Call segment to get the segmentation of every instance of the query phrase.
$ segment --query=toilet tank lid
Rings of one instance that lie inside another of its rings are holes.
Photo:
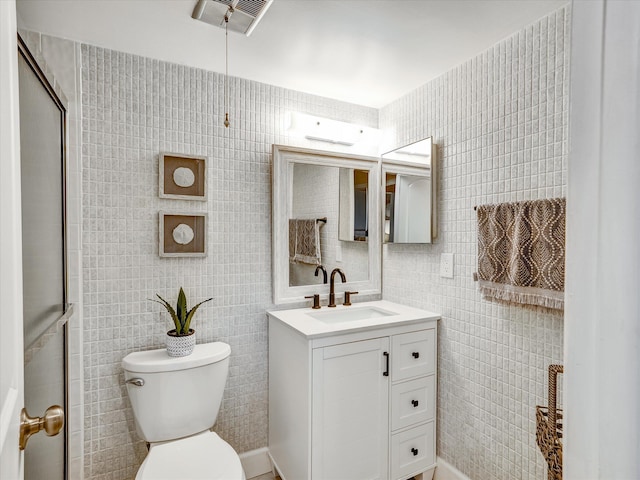
[[[131,353],[124,357],[122,364],[123,369],[130,372],[145,373],[154,373],[183,370],[210,364],[223,360],[230,355],[231,350],[228,344],[221,342],[215,342],[211,343],[201,344],[196,345],[192,354],[182,357],[170,357],[167,353],[166,349],[161,349],[136,352]]]

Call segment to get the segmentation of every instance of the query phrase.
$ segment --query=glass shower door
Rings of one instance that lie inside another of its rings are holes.
[[[65,320],[68,315],[66,299],[65,208],[65,163],[64,150],[65,128],[65,109],[23,44],[19,50],[19,86],[22,199],[24,347],[24,388],[26,413],[32,417],[42,417],[49,406],[58,405],[66,410],[66,333]],[[64,427],[59,435],[49,437],[42,432],[29,438],[24,453],[24,480],[64,480],[66,476],[66,433]]]

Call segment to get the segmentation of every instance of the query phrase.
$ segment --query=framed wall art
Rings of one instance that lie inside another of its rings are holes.
[[[207,213],[198,214],[167,212],[159,212],[159,257],[205,257],[207,254],[206,231]]]
[[[195,200],[206,201],[206,163],[207,157],[164,152],[159,155],[159,198],[190,200]]]

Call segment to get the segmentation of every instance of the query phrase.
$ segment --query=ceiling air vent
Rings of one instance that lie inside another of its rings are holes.
[[[223,28],[225,23],[224,19],[231,6],[232,12],[229,18],[228,29],[249,36],[271,4],[274,0],[198,0],[192,14],[192,18]]]

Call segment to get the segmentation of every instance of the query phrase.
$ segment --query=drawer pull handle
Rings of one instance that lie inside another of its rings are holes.
[[[384,357],[385,355],[386,365],[386,369],[383,373],[383,376],[389,376],[389,353],[387,352],[383,352]]]
[[[411,402],[414,408],[418,406],[419,405],[419,401],[417,400],[412,400]]]
[[[414,359],[418,359],[420,355],[419,352],[412,352],[412,355]]]
[[[411,448],[411,451],[414,456],[417,456],[418,454],[418,449],[414,448]]]

